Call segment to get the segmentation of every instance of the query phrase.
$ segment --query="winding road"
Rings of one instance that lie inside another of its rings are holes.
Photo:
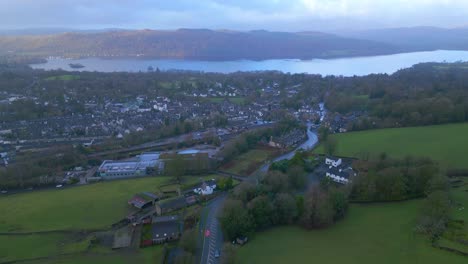
[[[201,251],[199,258],[201,264],[209,264],[220,263],[220,259],[215,257],[215,252],[218,250],[222,255],[223,236],[220,224],[217,218],[221,211],[224,201],[226,200],[227,194],[223,194],[213,200],[204,208],[200,222],[199,230],[200,230],[199,242],[201,245],[200,251]],[[308,139],[302,144],[291,152],[282,155],[265,164],[259,168],[259,172],[267,172],[272,162],[275,162],[287,159],[292,159],[297,151],[304,150],[309,150],[315,147],[318,143],[318,136],[311,123],[307,123],[307,133]],[[320,105],[321,122],[322,121],[326,113],[323,102]],[[252,177],[248,177],[249,180],[257,180]]]

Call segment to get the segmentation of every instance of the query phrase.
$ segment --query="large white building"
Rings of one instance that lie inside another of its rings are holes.
[[[148,175],[154,172],[159,173],[163,171],[164,167],[164,162],[159,159],[161,153],[153,152],[144,153],[134,158],[127,160],[121,161],[117,161],[107,160],[102,163],[98,170],[99,175],[104,179],[109,179],[122,178],[144,176]]]

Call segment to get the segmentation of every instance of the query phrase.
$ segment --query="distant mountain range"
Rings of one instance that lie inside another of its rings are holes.
[[[84,57],[95,57],[114,58],[129,57],[175,59],[212,60],[228,60],[249,59],[253,60],[276,59],[303,59],[382,55],[404,52],[443,49],[468,50],[468,29],[446,29],[426,27],[417,28],[403,28],[345,32],[334,34],[315,32],[273,32],[260,30],[247,32],[231,31],[220,31],[201,29],[181,29],[173,31],[153,30],[127,30],[119,29],[76,31],[67,32],[67,29],[51,29],[8,31],[0,31],[0,53],[36,55],[44,57],[51,56],[58,56],[79,58]]]
[[[0,36],[0,51],[18,54],[28,54],[44,56],[85,57],[132,57],[182,59],[225,60],[250,59],[254,60],[294,58],[301,59],[365,56],[394,53],[400,51],[394,46],[367,40],[361,40],[316,32],[304,32],[296,33],[257,31],[244,32],[232,31],[218,31],[199,29],[181,29],[174,31],[139,30],[127,30],[91,33],[76,32],[45,35],[8,35]]]

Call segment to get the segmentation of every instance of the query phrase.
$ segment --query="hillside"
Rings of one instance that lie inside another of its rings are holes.
[[[340,36],[366,40],[380,42],[395,46],[408,51],[421,51],[442,49],[449,50],[468,50],[468,28],[459,28],[449,29],[433,27],[409,27],[407,28],[397,28],[381,29],[338,33]]]
[[[77,32],[47,35],[32,35],[0,36],[0,51],[16,54],[26,54],[44,56],[88,57],[143,57],[150,58],[222,60],[249,59],[255,60],[292,58],[301,59],[342,57],[355,56],[365,56],[395,53],[401,51],[391,45],[379,43],[371,41],[340,37],[329,34],[314,32],[289,33],[281,32],[255,31],[245,32],[184,29],[173,31],[157,31],[153,30],[94,32]]]

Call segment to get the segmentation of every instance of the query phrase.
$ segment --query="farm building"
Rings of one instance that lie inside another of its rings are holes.
[[[145,192],[134,195],[128,202],[128,204],[140,209],[146,208],[151,206],[160,199],[159,198],[157,195],[156,195],[152,193],[148,192]]]
[[[176,240],[178,240],[181,234],[180,229],[180,224],[179,220],[177,216],[167,216],[163,217],[154,217],[152,224],[152,244],[159,244]]]
[[[174,211],[184,208],[193,204],[197,202],[197,200],[195,196],[189,196],[187,197],[181,196],[179,197],[160,201],[155,204],[156,210],[157,215],[161,215]]]

